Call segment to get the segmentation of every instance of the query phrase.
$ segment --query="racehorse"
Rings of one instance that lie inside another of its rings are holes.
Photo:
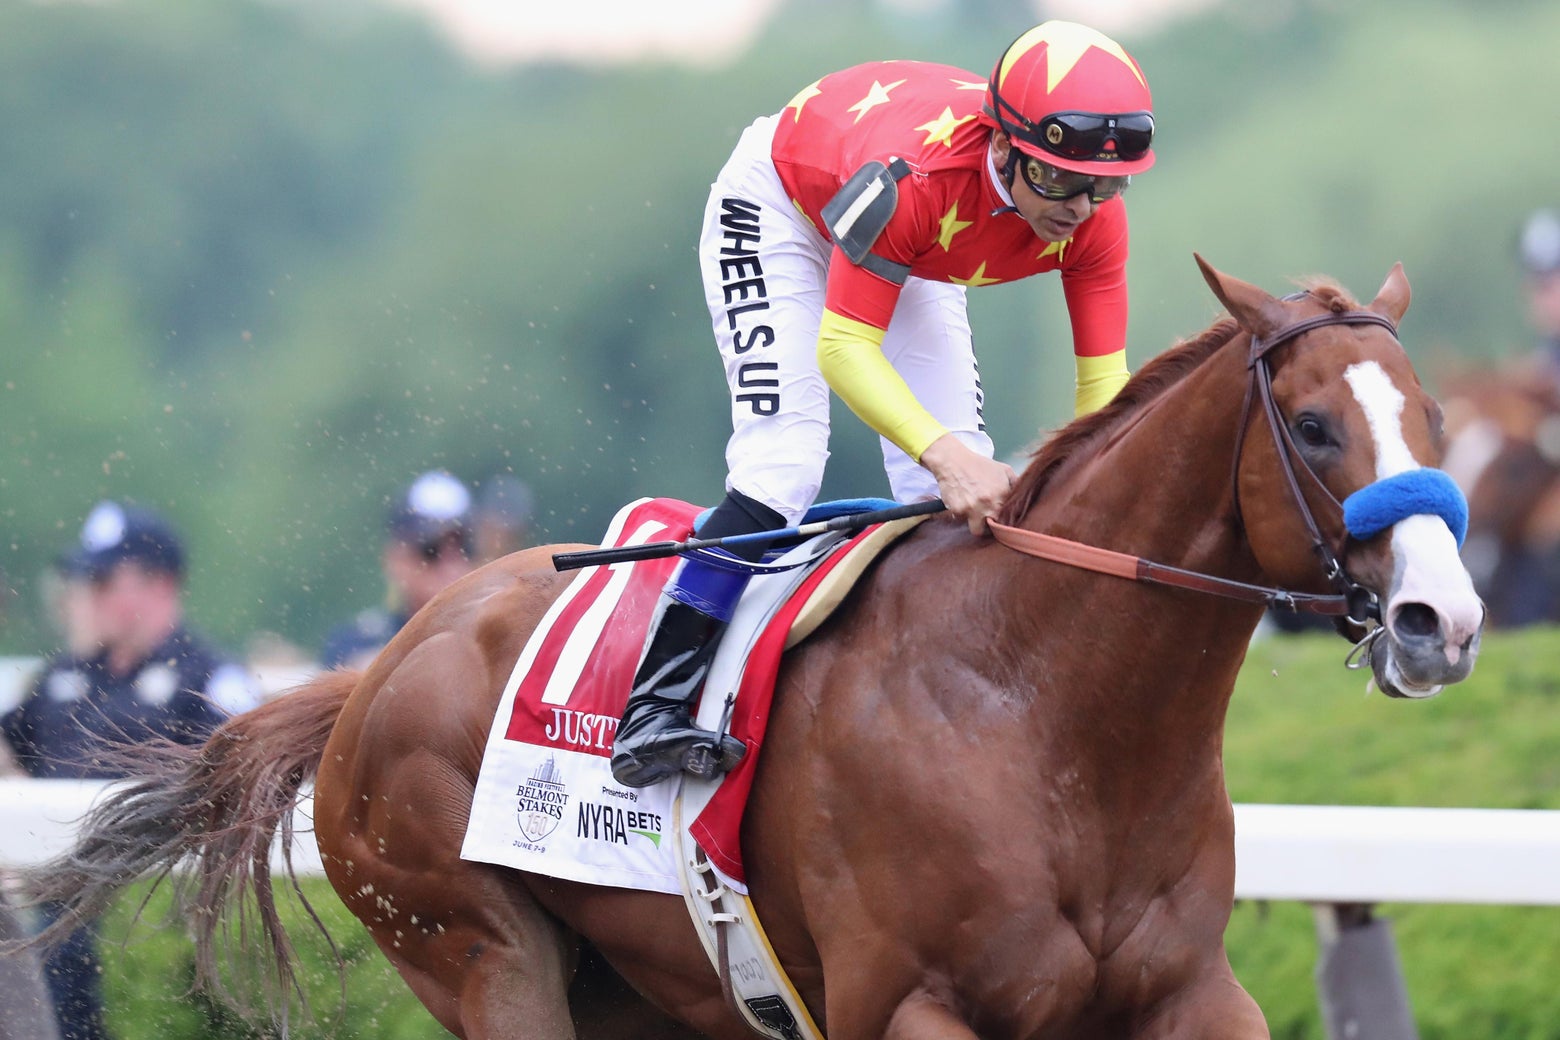
[[[1491,625],[1506,626],[1560,620],[1560,383],[1536,366],[1511,367],[1444,380],[1449,443],[1444,468],[1465,490],[1470,506],[1470,524],[1465,556],[1477,588],[1489,607]]]
[[[1365,308],[1329,282],[1282,300],[1197,261],[1230,316],[1149,362],[1112,403],[1043,444],[1014,486],[995,541],[943,517],[923,523],[876,562],[839,611],[786,656],[743,832],[749,887],[774,949],[814,1019],[832,1040],[1266,1038],[1263,1014],[1233,976],[1222,941],[1234,897],[1233,815],[1220,761],[1224,715],[1247,644],[1267,602],[1325,606],[1358,636],[1383,693],[1421,698],[1469,675],[1478,649],[1484,611],[1458,558],[1455,516],[1377,494],[1440,461],[1440,416],[1394,333],[1410,297],[1400,265]],[[225,725],[200,749],[167,748],[90,817],[75,853],[43,876],[43,894],[95,913],[117,887],[194,855],[199,959],[209,969],[220,909],[236,896],[254,896],[284,979],[290,963],[272,899],[266,852],[309,777],[314,777],[316,836],[332,886],[438,1021],[467,1040],[511,1037],[745,1035],[677,897],[571,883],[458,858],[483,748],[502,688],[528,635],[564,585],[545,546],[500,559],[452,586],[419,613],[364,672],[334,672]],[[1392,514],[1372,528],[1349,516],[1362,493]],[[619,984],[612,1001],[593,1001],[580,984]],[[1047,550],[1012,530],[1061,539]]]

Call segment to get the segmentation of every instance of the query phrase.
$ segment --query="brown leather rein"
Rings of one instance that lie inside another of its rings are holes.
[[[1232,477],[1236,518],[1240,518],[1238,471],[1253,400],[1260,400],[1281,461],[1281,467],[1327,578],[1340,592],[1330,595],[1299,592],[1252,584],[1159,563],[1128,554],[987,520],[997,542],[1028,555],[1094,572],[1294,611],[1344,618],[1359,625],[1380,618],[1376,596],[1347,576],[1329,540],[1323,535],[1301,487],[1294,464],[1296,458],[1311,481],[1342,515],[1342,507],[1299,454],[1272,394],[1269,354],[1278,346],[1321,326],[1372,324],[1384,327],[1396,338],[1396,327],[1389,319],[1370,310],[1325,314],[1297,320],[1265,336],[1253,337],[1247,364],[1251,373],[1238,427]]]

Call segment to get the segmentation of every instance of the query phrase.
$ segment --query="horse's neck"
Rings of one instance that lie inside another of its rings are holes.
[[[1243,580],[1256,577],[1256,566],[1234,521],[1232,474],[1237,446],[1236,431],[1246,390],[1242,340],[1225,347],[1126,421],[1101,449],[1063,470],[1024,520],[1024,526],[1184,568],[1207,571]]]
[[[999,583],[1013,632],[993,643],[1035,689],[1037,725],[1043,730],[1059,715],[1110,721],[1106,740],[1154,748],[1219,737],[1230,690],[1261,608],[1202,594],[1147,585],[1034,560],[1015,560],[1001,547],[982,554],[993,582]],[[1122,426],[1103,448],[1061,470],[1024,521],[1024,526],[1170,565],[1245,581],[1259,577],[1234,516],[1231,478],[1246,370],[1238,342],[1217,352]]]

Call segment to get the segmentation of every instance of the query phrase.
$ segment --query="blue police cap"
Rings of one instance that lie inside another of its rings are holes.
[[[182,577],[185,563],[182,543],[173,527],[163,516],[148,508],[108,501],[97,504],[88,515],[81,530],[78,545],[60,559],[60,569],[69,575],[96,580],[104,578],[121,562],[134,561],[147,569]]]

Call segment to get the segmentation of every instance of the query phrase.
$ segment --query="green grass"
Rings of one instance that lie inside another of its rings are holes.
[[[230,989],[253,1013],[246,1019],[222,1000],[192,993],[193,947],[182,926],[165,923],[168,903],[161,892],[154,895],[140,923],[131,921],[138,901],[126,896],[104,923],[101,950],[104,966],[104,994],[107,1023],[116,1040],[201,1040],[280,1037],[282,1033],[269,1027],[263,985],[251,976],[228,976]],[[285,905],[287,925],[300,954],[300,977],[310,1005],[306,1011],[295,1006],[289,1011],[288,1035],[294,1040],[420,1040],[449,1036],[418,1002],[376,948],[368,934],[337,899],[325,879],[311,878],[302,883],[309,900],[325,922],[345,966],[344,982],[334,954],[293,899]]]
[[[1347,645],[1332,635],[1270,638],[1253,645],[1233,701],[1227,730],[1226,765],[1232,798],[1246,802],[1560,809],[1560,630],[1490,634],[1474,677],[1429,702],[1392,701],[1365,691],[1365,674],[1342,668]],[[1556,1040],[1560,1027],[1560,909],[1406,905],[1380,907],[1394,927],[1409,993],[1423,1040]],[[430,1038],[446,1036],[414,999],[322,880],[306,886],[347,960],[345,1002],[330,952],[316,941],[301,942],[314,1019],[292,1021],[294,1038]],[[190,976],[190,945],[181,930],[137,926],[123,948],[113,940],[126,934],[131,904],[127,899],[105,924],[105,985],[112,1029],[120,1040],[195,1040],[199,1038],[261,1036],[186,997]],[[1323,1037],[1313,980],[1317,944],[1310,909],[1297,903],[1237,905],[1227,937],[1234,970],[1266,1011],[1275,1037],[1294,1040]],[[293,912],[293,932],[307,941],[308,926]]]

